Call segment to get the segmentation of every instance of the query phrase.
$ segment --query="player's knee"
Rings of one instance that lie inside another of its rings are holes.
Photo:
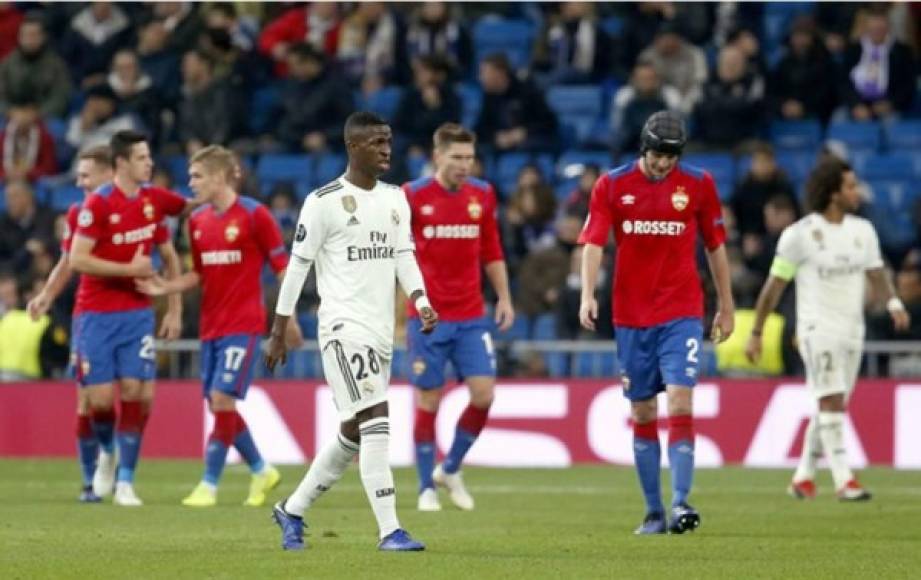
[[[359,428],[357,419],[353,419],[348,421],[341,423],[340,430],[341,435],[350,441],[357,443],[360,439]]]
[[[432,413],[436,413],[439,407],[441,398],[441,389],[433,389],[429,390],[418,390],[417,403],[418,407],[423,410]]]
[[[820,411],[833,412],[845,412],[845,401],[844,394],[838,393],[839,394],[829,395],[819,399],[819,407]]]
[[[631,409],[631,417],[635,424],[644,424],[652,422],[657,419],[657,407],[654,399],[647,401],[633,402]]]
[[[236,409],[236,402],[234,398],[219,392],[212,392],[209,396],[209,407],[212,412],[227,411],[232,411]]]
[[[482,409],[488,408],[492,405],[494,398],[494,394],[491,389],[487,391],[472,392],[470,401],[473,406]]]

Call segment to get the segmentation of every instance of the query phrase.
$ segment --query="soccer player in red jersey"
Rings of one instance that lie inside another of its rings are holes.
[[[495,355],[481,289],[481,267],[498,295],[494,319],[500,330],[509,328],[514,320],[507,273],[496,220],[496,198],[491,184],[471,177],[475,156],[475,135],[460,125],[447,122],[434,133],[435,176],[420,179],[403,185],[412,213],[412,227],[418,259],[433,305],[442,320],[433,332],[425,335],[415,309],[409,304],[408,344],[412,383],[418,390],[414,437],[420,488],[418,510],[437,511],[441,509],[435,489],[435,483],[447,487],[453,503],[462,509],[473,510],[474,502],[463,482],[460,471],[462,460],[485,425],[493,398],[496,369]],[[458,421],[453,443],[442,465],[435,466],[435,420],[445,381],[445,366],[449,360],[470,391],[470,402]]]
[[[74,366],[79,384],[88,394],[92,428],[102,448],[93,483],[94,492],[101,497],[111,492],[116,474],[118,480],[114,500],[118,506],[142,506],[133,488],[134,475],[139,455],[143,431],[148,419],[154,390],[155,363],[154,318],[150,298],[135,289],[133,279],[152,276],[154,272],[150,255],[165,216],[180,214],[191,203],[176,193],[147,185],[152,173],[153,163],[145,136],[131,131],[119,131],[110,141],[114,179],[88,195],[77,215],[77,228],[70,246],[69,263],[72,269],[82,274],[77,296],[74,325]],[[172,311],[165,321],[162,333],[165,337],[179,336],[181,313]],[[114,428],[114,383],[117,379],[121,388],[121,411],[117,432]],[[112,447],[113,433],[119,449],[119,465],[116,473],[114,455],[106,451]]]
[[[73,276],[68,257],[73,236],[77,228],[77,217],[82,204],[75,203],[70,206],[66,215],[66,225],[61,245],[61,257],[51,272],[43,288],[27,305],[28,312],[36,320],[49,311],[55,300],[69,284]],[[83,488],[78,500],[87,503],[96,503],[102,499],[93,492],[92,481],[96,469],[100,446],[91,424],[88,390],[78,388],[77,415],[77,449],[83,477]],[[78,154],[76,183],[87,197],[94,190],[111,181],[113,175],[110,149],[106,146],[96,146]],[[155,234],[155,241],[168,271],[179,273],[179,257],[169,237],[169,229],[162,223]],[[171,298],[160,336],[171,339],[178,337],[179,328],[176,324],[181,318],[181,300]],[[111,456],[113,450],[111,437],[107,448],[103,450]],[[74,319],[80,313],[75,308]],[[72,329],[72,342],[76,344]]]
[[[255,356],[266,326],[261,277],[266,262],[281,280],[288,261],[280,229],[266,207],[251,198],[238,195],[233,188],[237,166],[233,153],[221,146],[207,146],[192,156],[190,164],[190,185],[197,198],[207,203],[190,214],[188,229],[194,269],[171,281],[165,281],[157,277],[138,281],[138,288],[145,293],[156,295],[181,292],[198,286],[202,287],[200,334],[202,345],[202,375],[204,395],[215,418],[214,425],[205,453],[205,470],[202,480],[182,504],[192,507],[210,507],[216,504],[217,487],[230,446],[235,447],[248,464],[253,474],[246,506],[262,506],[267,492],[279,484],[281,473],[262,459],[245,421],[236,409],[236,401],[244,398],[253,376]],[[287,326],[289,347],[298,347],[303,340],[296,320],[291,320]]]
[[[641,134],[641,158],[599,177],[593,189],[589,214],[578,243],[584,244],[580,321],[584,328],[594,330],[599,308],[593,296],[603,252],[613,228],[616,250],[612,300],[615,334],[625,396],[631,401],[636,465],[648,512],[636,534],[677,533],[695,529],[701,521],[698,512],[687,503],[692,481],[694,445],[692,387],[696,384],[703,337],[703,293],[697,271],[696,254],[698,231],[702,236],[719,301],[711,335],[714,341],[726,340],[734,328],[734,309],[721,208],[712,176],[703,170],[678,162],[687,138],[683,119],[676,114],[662,111],[649,117]],[[666,391],[668,410],[668,451],[673,491],[671,521],[667,524],[659,488],[661,453],[657,425],[657,394]]]

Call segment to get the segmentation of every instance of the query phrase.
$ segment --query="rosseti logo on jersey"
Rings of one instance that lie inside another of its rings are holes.
[[[480,237],[480,228],[479,224],[440,224],[435,226],[431,225],[425,226],[422,231],[423,237],[427,239],[475,239]]]
[[[121,232],[113,234],[112,239],[113,244],[117,245],[135,243],[147,240],[153,238],[157,225],[158,224],[149,224],[149,225],[122,233]]]
[[[237,264],[242,262],[242,252],[239,250],[223,250],[219,251],[213,251],[203,252],[201,255],[201,261],[204,266],[215,265],[220,265]]]
[[[621,223],[624,234],[643,235],[679,236],[686,230],[686,223],[679,221],[653,220],[626,220]]]
[[[364,261],[386,259],[393,259],[396,251],[392,245],[387,245],[388,234],[383,232],[369,231],[371,244],[370,246],[348,246],[347,251],[347,257],[348,261]]]

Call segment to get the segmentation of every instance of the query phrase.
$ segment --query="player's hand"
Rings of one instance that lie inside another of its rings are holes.
[[[136,289],[141,293],[151,296],[162,296],[167,294],[168,290],[166,282],[160,275],[155,275],[148,278],[139,278],[134,280]]]
[[[761,357],[762,353],[762,336],[751,335],[748,340],[745,349],[745,355],[748,361],[752,364],[756,364]]]
[[[895,310],[890,313],[895,329],[901,332],[907,331],[910,327],[910,315],[904,308]]]
[[[32,321],[36,322],[50,309],[51,302],[44,292],[41,292],[28,302],[26,309]]]
[[[425,334],[431,333],[435,328],[438,322],[438,316],[434,309],[428,306],[422,308],[419,312],[421,321],[423,325],[421,331]]]
[[[595,331],[596,329],[596,322],[598,315],[598,307],[597,300],[593,297],[581,301],[579,312],[579,320],[582,327],[588,330]]]
[[[158,337],[167,340],[175,340],[181,336],[182,326],[181,312],[172,310],[167,310],[161,323],[160,329],[158,333]]]
[[[292,350],[300,348],[304,343],[304,338],[301,329],[297,320],[292,317],[287,324],[285,335],[285,343],[287,348]]]
[[[143,246],[139,245],[131,261],[127,265],[129,276],[137,278],[146,278],[154,276],[155,272],[150,257],[144,254],[144,250]]]
[[[728,340],[734,330],[734,309],[719,309],[714,318],[711,333],[711,339],[715,344],[719,344]]]
[[[287,351],[284,334],[273,334],[270,335],[264,358],[264,362],[269,371],[273,372],[278,363],[285,364],[287,356]]]
[[[499,300],[496,304],[494,321],[500,331],[506,331],[513,325],[515,317],[514,309],[510,301],[506,300]]]

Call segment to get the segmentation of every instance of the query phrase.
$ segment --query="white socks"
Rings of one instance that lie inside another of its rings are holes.
[[[389,462],[389,420],[386,416],[367,420],[359,426],[361,451],[359,461],[361,479],[379,527],[381,539],[385,537],[400,527],[396,513],[396,498],[393,477]]]
[[[817,416],[813,415],[810,419],[804,435],[803,445],[799,464],[793,477],[793,481],[800,482],[807,480],[814,480],[818,460],[822,457],[822,443],[819,434]]]
[[[338,433],[336,440],[327,445],[314,459],[307,473],[291,496],[285,501],[284,508],[287,513],[302,517],[305,510],[309,507],[340,478],[349,465],[359,449],[358,445]]]
[[[836,490],[840,490],[849,481],[854,477],[848,465],[843,433],[845,413],[839,412],[819,411],[818,416],[818,429],[825,455],[831,469]]]

